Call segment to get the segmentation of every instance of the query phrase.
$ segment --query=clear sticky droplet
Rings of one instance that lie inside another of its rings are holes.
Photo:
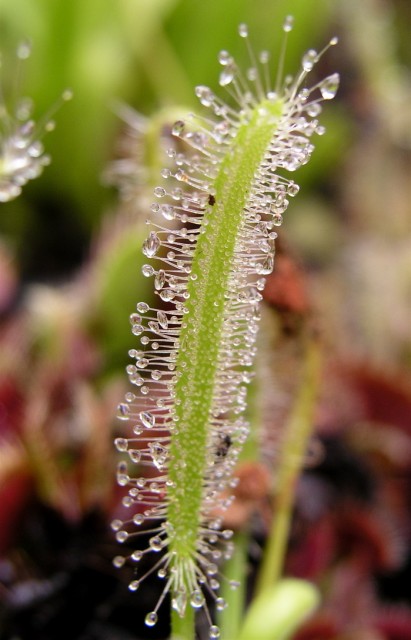
[[[121,556],[115,556],[113,559],[113,566],[117,568],[121,568],[125,563],[125,557]]]
[[[285,18],[283,25],[283,31],[287,33],[291,31],[293,28],[294,24],[294,20],[293,16],[289,15]]]
[[[185,125],[184,121],[180,120],[178,120],[173,124],[172,129],[172,135],[176,136],[177,137],[181,136],[184,131],[185,127]]]
[[[127,451],[128,447],[128,441],[124,438],[116,438],[114,442],[115,444],[115,446],[119,452],[123,452]]]
[[[287,190],[287,194],[292,197],[293,197],[299,193],[300,187],[294,182],[290,182],[288,185]]]
[[[230,580],[229,583],[230,588],[233,590],[237,589],[239,588],[241,583],[238,581],[234,580]]]
[[[117,531],[121,528],[123,524],[122,520],[116,519],[111,522],[111,528],[113,531]]]
[[[270,59],[270,55],[269,51],[266,50],[262,50],[259,55],[259,59],[261,64],[266,64],[268,63]]]
[[[244,38],[248,37],[248,28],[247,24],[243,23],[241,23],[238,28],[238,32],[240,37]]]
[[[159,270],[155,277],[154,281],[154,285],[156,290],[161,290],[163,287],[166,281],[166,275],[164,270]]]
[[[139,302],[136,307],[136,308],[139,313],[145,313],[149,310],[149,306],[147,303],[143,302]]]
[[[220,86],[226,86],[230,84],[233,80],[235,76],[236,72],[236,66],[233,64],[228,64],[221,73],[219,78],[219,82]]]
[[[149,277],[153,275],[154,271],[154,269],[151,265],[145,264],[142,268],[142,273],[145,277]]]
[[[136,464],[140,462],[141,460],[142,455],[140,451],[136,449],[132,449],[128,451],[129,456],[131,461]]]
[[[154,415],[148,412],[142,411],[139,415],[141,421],[144,426],[149,429],[153,428],[155,424],[155,419]]]
[[[159,536],[154,536],[156,537],[151,538],[149,542],[150,547],[153,551],[157,552],[161,551],[163,547],[162,540]]]
[[[128,420],[129,418],[130,411],[130,407],[125,403],[119,403],[117,407],[117,418],[123,420]]]
[[[163,468],[168,456],[168,452],[167,448],[162,445],[158,443],[153,442],[149,444],[149,448],[151,457],[154,464],[159,470]]]
[[[134,591],[133,592],[137,590],[140,584],[140,581],[138,580],[133,580],[133,581],[129,583],[128,587],[130,591]]]
[[[201,590],[200,589],[196,589],[191,593],[190,600],[190,604],[193,608],[197,609],[200,608],[204,605],[205,599],[203,594]]]
[[[158,620],[158,616],[156,612],[155,611],[151,611],[153,612],[148,613],[145,618],[145,622],[146,626],[152,627],[153,626],[156,624]]]
[[[318,59],[318,52],[313,49],[309,49],[304,55],[302,59],[302,63],[303,69],[307,72],[311,71]]]
[[[166,194],[166,190],[162,187],[158,187],[160,186],[154,188],[154,195],[157,197],[161,198],[165,196]]]
[[[166,301],[171,301],[175,297],[175,293],[170,289],[163,289],[159,294],[162,300],[168,302]]]
[[[143,244],[143,253],[148,257],[153,257],[157,252],[160,246],[160,240],[155,232],[150,232],[148,237]]]
[[[125,531],[121,530],[116,533],[116,540],[121,543],[123,543],[127,540],[128,536],[128,533]]]
[[[133,515],[133,522],[138,526],[139,526],[143,524],[145,520],[144,515],[140,513]],[[135,554],[141,554],[139,557],[140,560],[142,556],[142,552],[140,551],[136,551]],[[132,559],[136,560],[136,556]]]
[[[168,327],[168,321],[167,316],[165,312],[161,310],[160,309],[157,313],[157,320],[159,324],[163,329],[167,329]]]
[[[163,217],[167,220],[173,220],[175,216],[174,208],[171,205],[165,204],[161,206],[161,213]]]
[[[130,313],[129,320],[131,325],[140,324],[141,322],[141,317],[140,315],[136,313],[132,313],[131,315]]]
[[[225,50],[221,50],[218,55],[218,60],[221,65],[224,66],[233,62],[233,59],[229,52]]]
[[[172,608],[178,613],[180,617],[184,617],[186,609],[187,601],[187,596],[185,591],[179,590],[172,599]]]
[[[334,98],[337,92],[339,86],[340,78],[338,73],[334,73],[323,80],[319,86],[321,94],[324,99],[330,99]]]
[[[209,87],[202,85],[200,85],[195,88],[195,92],[200,101],[202,105],[208,107],[212,104],[215,97],[214,94]]]
[[[307,104],[305,111],[310,117],[314,117],[318,116],[321,112],[322,109],[321,106],[318,102],[313,102],[315,103],[311,103]]]

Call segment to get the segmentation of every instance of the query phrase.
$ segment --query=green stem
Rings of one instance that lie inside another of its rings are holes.
[[[186,607],[185,614],[182,618],[173,608],[171,611],[171,623],[172,629],[171,640],[195,640],[195,613],[193,607]]]
[[[240,531],[236,533],[233,540],[234,544],[234,553],[230,559],[224,566],[224,575],[226,579],[222,584],[221,595],[227,603],[227,607],[218,614],[218,622],[221,632],[220,640],[231,640],[236,639],[240,631],[245,608],[247,556],[250,536],[248,528],[244,531]],[[233,581],[239,583],[239,588],[233,589],[229,584]]]
[[[260,594],[277,584],[282,574],[290,527],[295,494],[296,484],[304,462],[304,458],[307,442],[312,432],[313,422],[313,416],[318,388],[321,366],[321,357],[319,344],[311,338],[308,343],[306,349],[303,376],[300,391],[286,428],[278,474],[275,502],[275,511],[271,529],[269,534],[256,592]]]

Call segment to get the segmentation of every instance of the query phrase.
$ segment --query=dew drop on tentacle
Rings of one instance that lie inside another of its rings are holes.
[[[154,427],[155,423],[155,418],[153,414],[149,412],[145,411],[141,411],[139,415],[141,421],[144,426],[148,429],[150,429]]]
[[[172,134],[177,137],[181,136],[185,129],[185,125],[184,121],[180,120],[178,120],[173,124],[172,129]]]
[[[117,407],[117,418],[121,420],[129,420],[130,414],[130,407],[125,403],[119,403]]]
[[[157,252],[160,246],[160,240],[155,232],[150,232],[148,237],[143,244],[143,253],[148,257],[154,257]]]
[[[326,78],[319,84],[319,88],[322,96],[325,100],[333,99],[335,96],[339,87],[340,78],[338,73],[334,73]]]
[[[233,59],[231,55],[227,51],[223,50],[221,50],[218,55],[218,59],[219,63],[223,66],[225,66],[232,63]]]
[[[185,590],[179,589],[175,594],[172,600],[171,607],[177,612],[180,617],[184,617],[186,609],[187,603],[187,595]]]
[[[155,277],[154,284],[156,290],[161,290],[164,285],[166,281],[166,275],[164,270],[160,269]]]
[[[163,329],[167,329],[168,327],[168,321],[167,316],[165,312],[161,310],[160,310],[158,311],[157,312],[157,319],[159,324]]]
[[[134,580],[128,584],[128,589],[133,592],[137,591],[137,590],[140,585],[140,581],[138,580]]]
[[[317,51],[313,50],[315,49],[309,49],[304,55],[302,59],[302,65],[303,69],[307,72],[312,70],[318,59],[318,56]]]
[[[142,525],[144,523],[145,519],[143,514],[139,513],[138,513],[133,516],[133,522],[138,526]],[[142,551],[135,551],[132,555],[132,560],[137,561],[141,560],[142,556]]]
[[[240,37],[245,38],[249,37],[248,36],[248,28],[247,24],[243,23],[241,23],[238,28],[238,32]]]
[[[149,306],[147,303],[143,302],[139,302],[136,307],[138,312],[143,314],[149,311]]]
[[[126,559],[124,556],[115,556],[113,559],[113,566],[117,568],[120,568],[124,566]]]
[[[228,85],[234,80],[236,72],[236,67],[234,63],[231,63],[226,66],[225,67],[221,73],[219,79],[219,84],[224,87]]]
[[[145,277],[149,277],[153,275],[154,273],[154,269],[151,265],[145,264],[142,268],[142,273]]]
[[[113,531],[117,531],[122,528],[123,523],[121,520],[117,519],[116,519],[111,522],[111,527]]]
[[[121,530],[116,533],[116,540],[120,543],[124,543],[128,538],[128,533],[125,531]]]
[[[201,590],[197,589],[192,592],[190,598],[190,604],[193,608],[197,609],[203,607],[205,600],[204,596]]]
[[[148,613],[145,618],[145,624],[150,627],[154,626],[157,622],[158,620],[158,616],[156,612],[155,611],[151,611],[153,612]]]
[[[124,438],[116,438],[115,441],[115,445],[117,449],[119,452],[123,452],[127,451],[128,447],[128,440]]]
[[[158,536],[154,536],[156,537],[151,538],[149,542],[150,547],[154,552],[158,552],[162,550],[163,546],[162,539]]]
[[[294,24],[294,20],[293,16],[289,15],[285,18],[283,25],[283,31],[287,33],[291,31],[293,28]]]
[[[17,80],[14,84],[10,96],[2,94],[2,89],[0,85],[0,202],[7,202],[16,198],[20,195],[25,184],[41,175],[44,167],[50,164],[51,158],[44,153],[44,146],[41,140],[44,134],[51,131],[55,128],[55,123],[51,118],[52,114],[56,111],[66,99],[67,90],[62,95],[37,124],[32,118],[34,103],[30,97],[22,97],[18,96],[20,70],[21,64],[31,55],[31,43],[26,40],[19,44],[16,51],[17,63],[15,74]]]

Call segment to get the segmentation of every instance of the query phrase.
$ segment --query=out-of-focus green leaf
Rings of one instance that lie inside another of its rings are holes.
[[[242,630],[237,640],[288,640],[301,624],[313,611],[319,604],[319,594],[315,587],[306,581],[288,578],[281,581],[271,591],[265,591],[258,597],[254,599],[247,613]]]

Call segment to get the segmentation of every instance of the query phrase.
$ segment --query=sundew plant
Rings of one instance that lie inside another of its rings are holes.
[[[340,81],[336,72],[308,88],[305,80],[324,51],[307,50],[295,78],[282,77],[287,34],[292,28],[292,18],[285,19],[283,45],[274,81],[271,77],[268,51],[255,54],[249,42],[247,25],[241,24],[238,31],[246,45],[250,66],[244,71],[226,50],[218,54],[222,69],[218,82],[227,94],[224,99],[204,85],[194,89],[206,112],[176,121],[172,131],[177,143],[168,150],[169,164],[162,172],[164,183],[156,188],[149,233],[142,250],[148,261],[143,267],[143,275],[152,277],[159,302],[156,308],[141,300],[130,319],[134,336],[139,336],[140,345],[128,352],[134,362],[126,368],[136,392],[129,392],[118,408],[119,417],[131,426],[125,435],[116,439],[117,449],[128,456],[119,463],[118,482],[129,489],[123,501],[130,514],[128,519],[116,519],[112,524],[118,541],[132,547],[134,537],[144,533],[149,539],[147,547],[113,559],[116,566],[135,565],[136,573],[128,588],[135,592],[148,574],[156,573],[164,585],[158,603],[145,615],[146,626],[155,626],[165,596],[171,599],[173,638],[194,638],[194,612],[201,609],[207,620],[209,638],[219,638],[221,632],[213,615],[227,606],[220,594],[221,563],[233,553],[232,531],[225,528],[223,515],[235,483],[235,466],[249,431],[247,415],[247,389],[251,381],[265,277],[274,269],[275,240],[290,199],[297,195],[299,187],[289,175],[308,162],[314,147],[312,138],[325,132],[318,120],[322,101],[334,98]],[[138,571],[138,563],[150,553],[155,559],[147,573]]]
[[[6,202],[19,196],[24,185],[29,181],[38,177],[50,161],[50,157],[45,153],[42,139],[45,133],[53,130],[55,125],[52,116],[62,102],[70,100],[72,96],[72,91],[66,88],[61,97],[45,115],[36,123],[33,117],[33,102],[30,97],[13,95],[10,100],[6,101],[4,96],[6,93],[0,81],[0,202]],[[17,58],[14,73],[15,81],[19,79],[22,63],[31,56],[31,46],[28,41],[24,41],[19,44],[16,54]]]

